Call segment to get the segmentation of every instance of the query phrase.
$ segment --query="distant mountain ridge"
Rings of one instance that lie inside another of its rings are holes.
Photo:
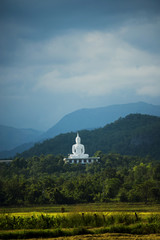
[[[19,129],[17,128],[0,125],[0,151],[4,151],[13,149],[22,144],[35,141],[39,138],[42,133],[42,132],[36,130],[30,129]]]
[[[49,138],[51,138],[61,133],[66,133],[72,131],[76,131],[86,129],[93,129],[101,127],[103,127],[107,124],[113,122],[118,119],[118,118],[127,116],[128,114],[135,113],[146,114],[156,116],[160,116],[160,106],[150,104],[142,102],[137,102],[139,103],[120,104],[97,108],[89,109],[82,109],[78,110],[66,115],[56,124],[46,132],[44,133],[43,137],[44,139]]]
[[[105,153],[118,153],[124,155],[128,155],[144,157],[149,156],[154,158],[160,161],[160,117],[138,114],[129,114],[125,118],[121,118],[113,123],[108,124],[104,127],[93,130],[83,130],[79,132],[82,142],[85,146],[86,152],[91,156],[97,151],[101,151]],[[20,156],[26,158],[36,156],[51,154],[57,155],[62,154],[66,156],[71,153],[71,148],[75,141],[76,133],[70,132],[71,133],[61,134],[51,139],[43,141],[43,143],[35,144],[35,146],[21,154]]]

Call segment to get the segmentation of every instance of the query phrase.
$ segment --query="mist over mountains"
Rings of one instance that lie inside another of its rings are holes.
[[[18,129],[4,126],[0,126],[0,159],[5,158],[12,157],[16,155],[16,153],[21,153],[26,150],[33,146],[37,142],[41,142],[45,140],[45,139],[49,139],[54,137],[62,133],[74,132],[86,129],[89,130],[103,127],[107,124],[111,123],[115,121],[121,117],[124,117],[131,113],[136,114],[134,113],[146,114],[154,116],[160,116],[160,106],[149,104],[142,102],[137,102],[139,103],[134,103],[114,105],[104,107],[89,109],[81,109],[73,112],[66,115],[56,124],[44,133],[35,130],[29,129]]]

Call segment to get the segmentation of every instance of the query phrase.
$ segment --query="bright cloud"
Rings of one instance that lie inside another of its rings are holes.
[[[50,56],[53,62],[50,66],[50,70],[41,77],[36,87],[37,89],[41,88],[45,88],[49,91],[61,93],[67,92],[70,93],[74,92],[77,94],[86,94],[90,96],[98,96],[113,92],[116,90],[121,89],[130,88],[138,94],[145,94],[149,96],[158,95],[160,94],[160,88],[156,88],[159,86],[160,72],[159,64],[160,62],[160,57],[155,54],[147,52],[136,48],[125,41],[116,33],[97,32],[82,33],[72,33],[52,40],[41,49],[45,53],[44,57]],[[57,56],[58,52],[61,57],[60,63],[53,61]],[[150,91],[144,89],[152,89]]]

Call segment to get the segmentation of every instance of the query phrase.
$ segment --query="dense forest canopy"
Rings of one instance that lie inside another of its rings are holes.
[[[64,163],[62,155],[48,155],[34,156],[26,159],[17,157],[9,164],[1,163],[0,174],[0,206],[38,204],[69,204],[76,203],[99,202],[117,201],[128,202],[160,202],[160,161],[153,160],[149,156],[144,158],[128,156],[123,156],[119,154],[105,154],[100,151],[97,151],[94,156],[100,156],[100,163],[94,163],[85,165],[75,164],[72,165]]]

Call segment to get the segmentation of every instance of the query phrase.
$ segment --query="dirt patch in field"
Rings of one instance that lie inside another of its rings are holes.
[[[89,235],[84,235],[68,237],[48,238],[39,238],[42,240],[160,240],[160,234],[141,235],[139,235],[126,234],[116,233],[110,234],[106,233],[108,234],[96,234],[92,235],[88,234]],[[29,240],[37,240],[37,238],[35,239],[36,238],[32,239],[27,239]]]

